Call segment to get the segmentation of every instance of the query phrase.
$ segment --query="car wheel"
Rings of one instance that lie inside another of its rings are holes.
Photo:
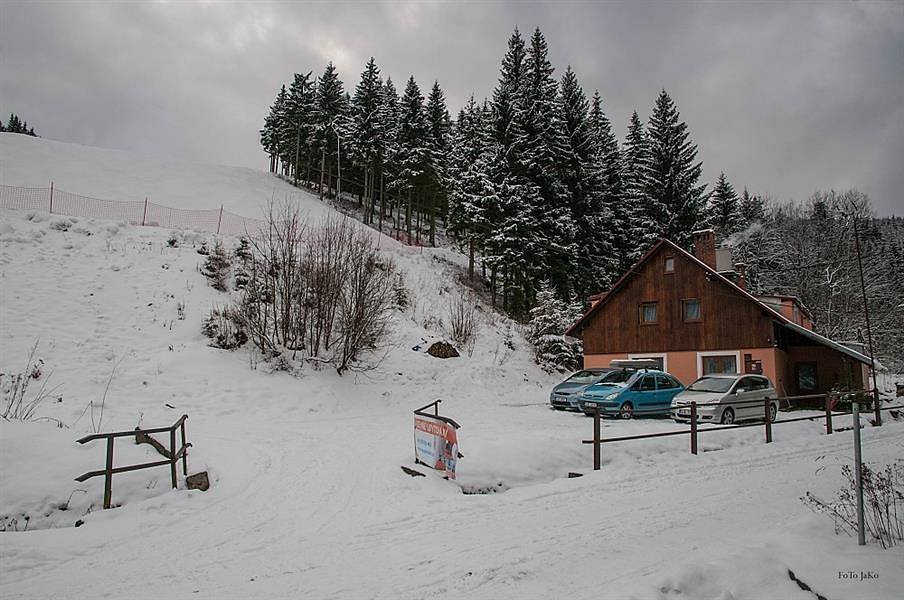
[[[630,402],[626,402],[619,408],[619,417],[622,419],[631,419],[633,416],[633,406]]]
[[[777,408],[776,404],[772,403],[770,403],[769,410],[769,418],[770,422],[775,422],[777,417]]]
[[[729,407],[724,410],[721,416],[720,423],[726,425],[730,425],[734,423],[735,419],[735,414],[733,409]]]

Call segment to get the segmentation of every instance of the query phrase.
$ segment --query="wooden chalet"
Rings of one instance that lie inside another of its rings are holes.
[[[814,332],[810,314],[797,298],[783,295],[754,296],[746,290],[743,265],[731,265],[727,249],[716,248],[713,230],[696,232],[692,255],[666,239],[660,240],[605,293],[591,297],[592,306],[565,334],[583,339],[585,368],[609,366],[611,360],[646,358],[658,360],[663,368],[687,385],[700,376],[712,373],[755,373],[769,376],[781,396],[823,393],[839,385],[861,390],[869,385],[869,356]]]

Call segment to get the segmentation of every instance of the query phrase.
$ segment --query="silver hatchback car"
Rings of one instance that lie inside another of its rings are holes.
[[[679,422],[690,422],[691,402],[695,402],[697,406],[697,422],[714,422],[728,425],[746,419],[765,419],[765,400],[774,399],[769,404],[769,420],[774,421],[777,415],[779,404],[776,391],[768,378],[758,375],[720,374],[711,374],[699,378],[674,398],[671,405],[673,418]]]

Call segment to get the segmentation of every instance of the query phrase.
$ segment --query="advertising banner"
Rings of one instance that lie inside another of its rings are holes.
[[[415,415],[414,423],[415,443],[415,457],[417,461],[439,471],[444,471],[450,479],[455,479],[455,471],[458,454],[457,432],[452,424],[424,415]]]

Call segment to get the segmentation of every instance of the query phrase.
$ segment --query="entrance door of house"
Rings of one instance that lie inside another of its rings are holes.
[[[817,366],[815,362],[800,362],[795,365],[797,389],[798,394],[803,395],[816,393],[818,389]]]

